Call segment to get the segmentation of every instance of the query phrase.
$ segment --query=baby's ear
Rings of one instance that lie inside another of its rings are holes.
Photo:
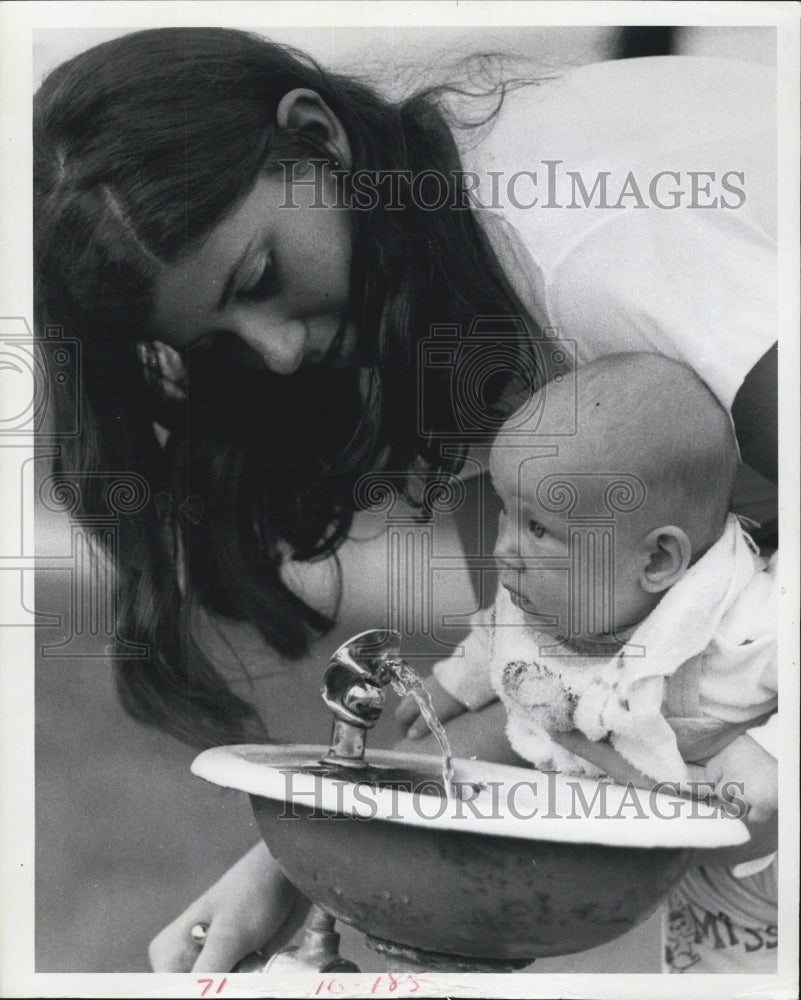
[[[643,539],[643,549],[646,559],[640,574],[640,585],[647,593],[659,593],[672,587],[686,572],[692,557],[692,548],[688,536],[681,528],[672,525],[655,528]]]

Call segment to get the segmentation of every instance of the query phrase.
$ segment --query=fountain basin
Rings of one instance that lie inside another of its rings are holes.
[[[288,878],[311,900],[366,934],[412,948],[477,959],[524,960],[585,950],[618,937],[649,916],[702,850],[745,843],[749,837],[745,825],[717,810],[670,795],[484,762],[455,759],[455,780],[466,798],[448,799],[439,792],[441,760],[430,755],[374,751],[367,755],[370,781],[322,772],[318,762],[328,750],[323,746],[250,746],[213,748],[194,761],[192,771],[208,781],[248,793],[263,839]],[[384,767],[393,771],[386,787],[379,778]]]

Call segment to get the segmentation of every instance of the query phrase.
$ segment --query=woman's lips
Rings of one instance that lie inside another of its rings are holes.
[[[347,317],[342,317],[330,342],[325,350],[313,350],[306,355],[303,362],[304,367],[316,366],[321,364],[335,368],[344,368],[350,366],[350,359],[354,352],[356,340],[355,331]]]

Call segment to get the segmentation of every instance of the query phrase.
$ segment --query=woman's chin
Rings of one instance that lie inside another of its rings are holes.
[[[343,317],[323,360],[327,367],[338,369],[347,369],[357,365],[357,356],[358,338],[355,326],[347,317]]]

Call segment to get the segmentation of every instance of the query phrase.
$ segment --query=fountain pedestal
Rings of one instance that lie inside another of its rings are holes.
[[[325,973],[348,973],[360,971],[357,965],[339,955],[340,935],[334,930],[335,922],[333,917],[320,907],[315,905],[312,910],[309,926],[304,930],[300,945],[284,948],[265,963],[263,959],[251,968],[246,958],[234,971],[269,971],[276,973],[316,972]]]

